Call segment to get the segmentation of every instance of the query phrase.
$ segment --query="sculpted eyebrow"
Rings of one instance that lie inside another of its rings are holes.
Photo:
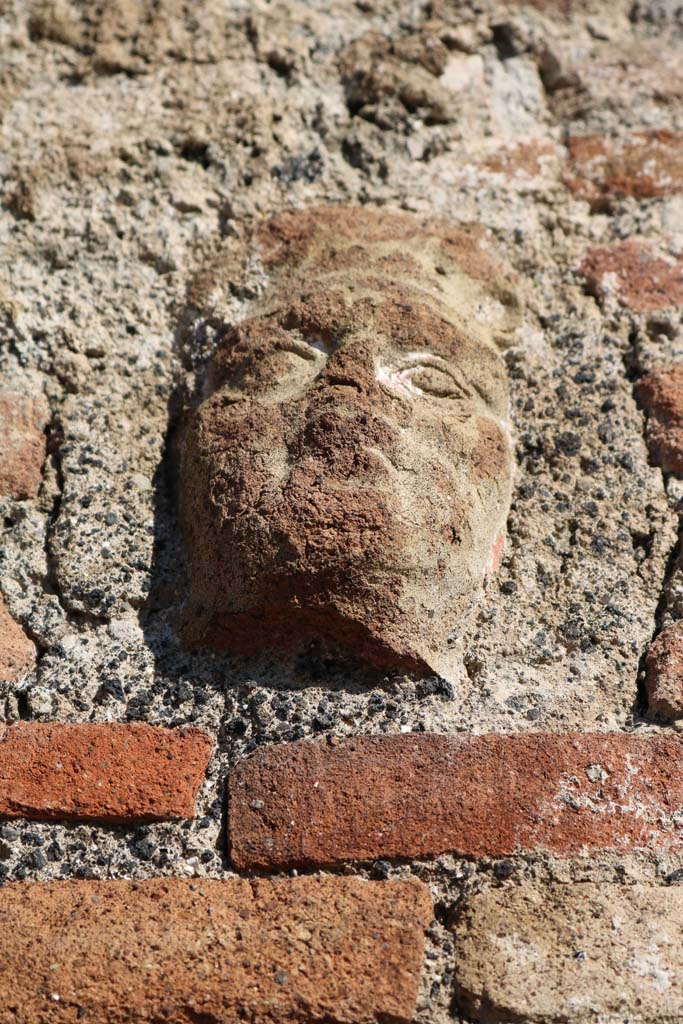
[[[319,346],[308,340],[293,332],[288,332],[288,336],[286,340],[279,341],[276,346],[276,350],[283,351],[291,351],[310,361],[317,361],[319,355],[327,355],[327,349],[321,339]]]

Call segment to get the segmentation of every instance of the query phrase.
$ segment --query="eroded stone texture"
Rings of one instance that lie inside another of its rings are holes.
[[[45,456],[46,439],[44,431],[49,415],[47,403],[42,396],[33,397],[12,391],[0,391],[0,449],[2,453],[0,460],[0,495],[21,499],[35,497],[40,487],[42,466]]]
[[[629,196],[641,199],[676,194],[683,191],[683,132],[653,131],[637,132],[625,137],[612,138],[597,134],[577,135],[570,138],[567,144],[572,164],[572,176],[567,178],[567,184],[579,197],[588,200],[594,209],[604,208],[611,198]]]
[[[191,13],[180,0],[163,0],[162,4],[149,0],[114,0],[101,7],[73,5],[64,1],[39,0],[32,2],[29,29],[34,40],[48,40],[69,46],[89,57],[97,72],[141,74],[175,58],[205,62],[222,58],[234,51],[229,13],[217,0],[209,0]]]
[[[196,795],[205,776],[213,744],[209,735],[192,728],[168,729],[141,724],[75,724],[20,722],[8,727],[0,726],[0,818],[22,817],[36,819],[91,820],[124,823],[194,817]]]
[[[638,313],[649,313],[662,308],[683,304],[683,258],[661,258],[649,246],[636,242],[627,241],[589,249],[580,268],[591,292],[603,300],[612,296],[621,304]]]
[[[508,856],[519,850],[546,850],[567,856],[592,849],[682,848],[683,780],[673,768],[683,755],[683,740],[679,736],[577,733],[564,735],[413,735],[368,736],[335,744],[305,741],[260,751],[236,766],[229,779],[229,835],[231,856],[236,867],[273,869],[293,866],[328,865],[381,858],[414,859],[452,852],[467,856]]]
[[[3,936],[3,955],[0,964],[0,1023],[11,1024],[68,1024],[81,1019],[112,1023],[238,1021],[367,1024],[377,1021],[411,1021],[415,1007],[426,927],[433,916],[427,888],[417,881],[376,883],[354,878],[307,877],[277,881],[152,879],[144,882],[89,881],[7,886],[0,893],[0,930]]]
[[[12,617],[8,611],[1,594],[0,597],[0,682],[13,681],[28,670],[35,661],[35,647],[21,627]]]
[[[565,124],[573,120],[580,122],[584,133],[604,132],[606,124],[611,124],[615,132],[642,130],[643,125],[660,126],[667,131],[678,124],[677,109],[683,95],[683,75],[678,41],[667,40],[665,33],[656,38],[622,39],[621,45],[615,46],[613,39],[596,40],[587,46],[579,45],[571,39],[550,46],[541,59],[544,82],[550,94],[551,110]]]
[[[649,714],[662,721],[672,721],[683,717],[683,621],[678,621],[662,631],[656,638],[648,651],[645,663]]]
[[[181,458],[184,530],[192,580],[185,638],[192,644],[247,652],[267,646],[291,647],[312,636],[334,639],[376,664],[451,672],[446,639],[472,604],[486,574],[497,566],[508,511],[512,478],[506,370],[496,346],[508,343],[519,321],[519,305],[511,281],[492,259],[486,234],[477,226],[452,226],[397,212],[331,207],[282,214],[259,226],[255,246],[271,278],[270,292],[253,318],[222,330],[208,372],[207,395],[184,431]]]
[[[638,382],[637,393],[639,400],[647,412],[646,439],[652,463],[662,468],[664,472],[683,475],[683,365],[662,366],[647,374]]]
[[[482,1021],[576,1022],[618,1020],[671,1022],[683,1018],[683,986],[680,981],[683,958],[683,887],[578,883],[573,885],[507,886],[475,895],[464,902],[455,931],[454,967],[457,1005],[467,1016]]]
[[[448,65],[449,51],[445,44],[437,38],[412,33],[407,37],[390,39],[384,33],[374,32],[365,35],[353,42],[339,62],[349,110],[385,128],[396,118],[406,121],[410,115],[420,116],[428,123],[448,123],[458,111],[453,97],[439,80]]]

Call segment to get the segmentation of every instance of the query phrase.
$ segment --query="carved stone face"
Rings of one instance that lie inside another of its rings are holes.
[[[336,640],[376,664],[448,673],[446,642],[500,558],[512,483],[506,368],[496,346],[516,321],[516,305],[507,283],[482,248],[482,234],[424,224],[409,215],[332,208],[283,215],[260,229],[261,254],[274,279],[268,302],[259,315],[223,332],[210,366],[206,398],[190,419],[182,444],[183,519],[192,580],[186,634],[191,643],[246,652],[263,647],[289,647],[314,636]]]

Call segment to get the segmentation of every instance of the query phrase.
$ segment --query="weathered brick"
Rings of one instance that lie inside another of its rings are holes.
[[[645,662],[649,715],[661,721],[673,721],[683,717],[683,621],[678,621],[661,632],[649,648]]]
[[[613,138],[604,135],[594,134],[570,137],[567,144],[572,164],[572,175],[566,179],[566,184],[580,198],[587,200],[594,209],[605,208],[614,197],[632,196],[638,199],[677,194],[683,191],[683,133],[651,130]]]
[[[0,681],[14,681],[31,667],[35,658],[35,650],[34,645],[8,611],[0,594]]]
[[[678,1021],[683,1019],[683,887],[578,883],[573,885],[506,886],[470,897],[461,909],[455,931],[454,968],[457,1006],[469,1017],[483,1021],[585,1022],[592,1021]]]
[[[463,160],[458,172],[458,181],[471,187],[487,186],[493,188],[505,187],[520,192],[536,192],[552,188],[561,178],[561,172],[565,158],[564,149],[552,140],[540,137],[532,138],[512,143],[495,138],[482,145],[478,140],[468,160]]]
[[[647,374],[638,382],[637,391],[638,398],[647,412],[646,439],[652,463],[668,473],[683,475],[683,364],[661,367]]]
[[[10,885],[0,891],[0,933],[3,937],[0,964],[0,1024],[70,1024],[77,1020],[123,1024],[249,1021],[362,1024],[411,1021],[416,1001],[426,927],[433,916],[428,890],[421,882],[368,882],[358,878],[305,877],[276,881],[155,879],[139,883],[100,881]]]
[[[612,295],[623,305],[639,313],[647,313],[662,308],[683,304],[683,259],[657,257],[648,246],[641,243],[628,241],[589,249],[580,267],[581,274],[585,277],[589,290],[602,300]]]
[[[46,439],[44,431],[49,415],[47,403],[42,396],[33,397],[12,391],[0,391],[0,447],[2,454],[0,461],[0,494],[22,499],[34,497],[40,488],[42,467],[45,456]]]
[[[125,823],[193,817],[196,795],[205,775],[213,743],[207,734],[192,728],[168,729],[139,724],[70,724],[21,722],[8,727],[0,726],[0,818],[24,817],[35,819],[91,820]]]
[[[509,856],[517,851],[544,849],[566,856],[597,848],[683,848],[683,776],[672,768],[683,756],[683,739],[674,735],[593,734],[463,735],[408,734],[351,739],[334,745],[309,740],[262,750],[237,765],[229,780],[229,835],[232,860],[239,869],[323,865],[380,858],[410,859],[452,852],[468,856]]]

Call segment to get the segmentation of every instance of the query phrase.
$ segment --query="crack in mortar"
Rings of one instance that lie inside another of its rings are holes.
[[[46,563],[46,573],[45,588],[46,592],[55,596],[68,622],[77,627],[85,625],[97,625],[107,622],[105,618],[92,613],[73,608],[69,603],[61,588],[57,567],[57,557],[53,549],[54,535],[60,515],[64,496],[65,481],[62,466],[62,455],[61,450],[64,434],[59,412],[55,411],[52,415],[48,427],[48,456],[52,461],[55,471],[57,490],[51,509],[47,515],[46,522],[44,547]],[[48,651],[44,644],[38,644],[39,650],[38,669],[42,656]]]

